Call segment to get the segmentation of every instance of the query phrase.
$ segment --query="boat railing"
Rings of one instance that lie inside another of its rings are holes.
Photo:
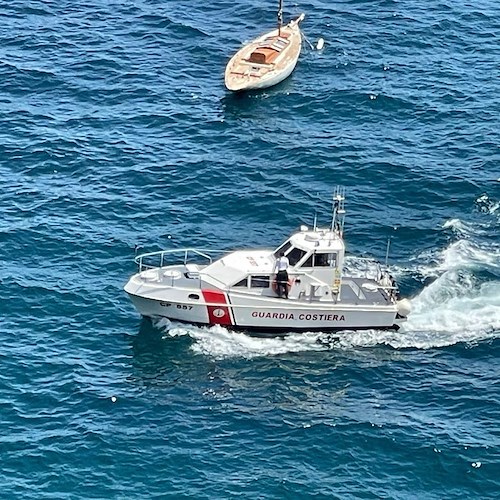
[[[375,259],[367,257],[357,257],[354,259],[350,259],[346,266],[350,278],[366,278],[375,281],[380,289],[384,290],[389,300],[395,302],[399,295],[399,288],[387,267],[383,265]]]
[[[225,252],[223,251],[198,249],[190,248],[186,248],[182,249],[175,249],[152,252],[137,255],[134,259],[139,268],[139,272],[150,269],[161,268],[167,265],[171,265],[171,256],[178,255],[177,263],[182,263],[185,265],[189,263],[194,263],[202,259],[204,264],[208,265],[212,263],[215,255],[219,255]]]

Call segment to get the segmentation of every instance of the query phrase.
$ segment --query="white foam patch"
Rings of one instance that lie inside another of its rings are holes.
[[[487,213],[491,215],[495,215],[500,213],[500,201],[492,200],[488,195],[484,194],[477,199],[476,203],[480,211]],[[500,179],[497,180],[500,181]]]
[[[477,285],[473,276],[467,273],[450,271],[439,278],[421,292],[419,296],[412,300],[413,309],[405,328],[415,330],[424,328],[439,331],[457,331],[465,329],[477,329],[484,330],[500,328],[500,282],[491,282]]]
[[[420,256],[419,260],[428,262],[418,268],[418,272],[425,276],[433,276],[438,277],[416,297],[411,300],[412,310],[398,343],[390,342],[395,347],[416,347],[420,348],[439,347],[455,344],[459,342],[473,342],[500,337],[500,281],[480,282],[477,276],[486,271],[497,277],[500,273],[500,249],[498,245],[481,243],[476,238],[481,232],[480,228],[474,228],[457,220],[450,220],[447,224],[464,233],[470,232],[471,238],[456,241],[440,252],[428,253]]]
[[[452,244],[443,254],[443,270],[461,268],[473,268],[498,267],[500,253],[500,249],[489,246],[482,248],[468,240],[461,240]]]
[[[448,229],[452,229],[456,234],[461,235],[468,236],[474,234],[484,234],[488,226],[484,226],[484,228],[480,225],[466,222],[459,219],[450,219],[443,224],[443,228]]]
[[[315,332],[291,333],[283,337],[261,338],[248,335],[244,333],[231,331],[221,326],[201,328],[188,325],[171,324],[167,321],[162,322],[166,337],[188,336],[194,341],[190,348],[194,353],[209,356],[218,359],[267,357],[296,352],[320,351],[328,349],[337,349],[348,350],[358,348],[368,348],[384,345],[397,349],[413,348],[426,349],[445,347],[464,342],[469,343],[483,341],[500,336],[500,284],[491,283],[481,286],[474,295],[454,295],[447,292],[443,281],[437,280],[412,301],[414,310],[400,331],[363,330],[329,333]]]
[[[481,246],[471,240],[462,239],[453,243],[447,248],[440,252],[431,251],[425,252],[417,257],[418,272],[424,276],[439,276],[450,270],[457,270],[464,269],[473,270],[488,269],[495,273],[499,273],[500,261],[500,247],[491,245],[485,245]]]
[[[229,358],[252,358],[264,356],[271,356],[293,352],[325,350],[328,346],[318,341],[321,334],[317,333],[292,333],[283,337],[264,338],[252,336],[239,332],[231,331],[219,325],[210,327],[197,327],[189,325],[179,325],[163,319],[156,322],[155,326],[165,330],[165,335],[170,337],[189,336],[194,342],[191,347],[192,352],[210,356],[218,359]]]

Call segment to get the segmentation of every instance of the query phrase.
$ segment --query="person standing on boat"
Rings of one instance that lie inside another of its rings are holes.
[[[276,291],[280,299],[283,294],[285,299],[288,299],[288,275],[289,259],[285,256],[283,252],[280,252],[279,257],[276,261],[275,266],[274,272],[276,273]]]

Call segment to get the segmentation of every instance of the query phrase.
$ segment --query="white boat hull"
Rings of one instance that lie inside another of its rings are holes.
[[[225,72],[225,86],[232,91],[242,91],[268,88],[281,82],[290,76],[296,66],[301,50],[302,38],[299,25],[304,16],[303,14],[298,18],[279,30],[275,29],[259,37],[243,47],[233,56],[227,65]],[[256,63],[253,56],[258,50],[267,51],[268,60],[265,59],[265,53],[261,54],[264,59]]]
[[[163,317],[171,320],[199,325],[222,325],[232,329],[241,329],[251,331],[285,332],[300,331],[330,331],[356,329],[397,329],[397,315],[398,309],[397,304],[364,306],[338,303],[320,304],[306,304],[290,299],[269,298],[265,299],[260,298],[235,296],[219,290],[197,290],[198,299],[189,299],[194,290],[187,290],[183,293],[176,289],[172,288],[155,291],[132,277],[125,289],[139,313],[146,317]]]

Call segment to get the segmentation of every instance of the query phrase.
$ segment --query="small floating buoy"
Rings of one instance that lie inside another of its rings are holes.
[[[117,400],[118,399],[114,396],[113,397],[112,395],[111,400],[114,404]]]
[[[316,47],[317,50],[321,50],[324,46],[324,40],[323,38],[319,38],[317,42]]]

